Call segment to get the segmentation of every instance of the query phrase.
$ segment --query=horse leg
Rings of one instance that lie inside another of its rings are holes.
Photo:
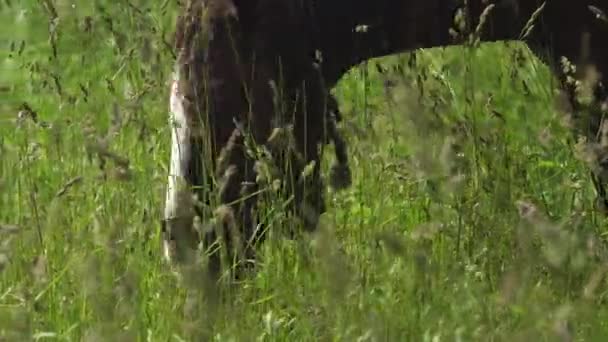
[[[303,81],[299,89],[302,100],[299,104],[300,110],[296,111],[294,122],[295,153],[292,154],[292,170],[291,181],[293,185],[295,213],[302,219],[305,230],[310,231],[316,230],[320,216],[326,209],[323,184],[320,172],[320,167],[322,148],[327,141],[328,133],[328,125],[335,130],[329,129],[331,138],[339,138],[335,126],[335,120],[328,119],[327,108],[327,99],[328,93],[324,86],[320,73],[311,72]],[[346,157],[345,145],[337,143],[337,151],[342,154],[337,158],[342,160],[347,168],[347,160],[341,158]]]
[[[214,164],[220,163],[217,156],[220,152],[231,157],[224,159],[233,161],[229,170],[223,170],[218,174],[221,185],[220,190],[220,207],[215,213],[221,213],[224,206],[234,199],[233,184],[240,184],[239,175],[243,173],[245,168],[238,137],[234,138],[235,122],[240,122],[248,107],[246,103],[240,58],[242,35],[238,22],[236,9],[230,0],[211,0],[206,2],[200,1],[190,1],[183,15],[178,20],[176,36],[176,46],[178,50],[178,78],[175,86],[180,92],[181,120],[176,131],[180,134],[174,135],[172,155],[172,168],[192,186],[200,186],[213,177]],[[179,251],[198,244],[199,240],[198,234],[188,233],[182,238],[173,237],[182,232],[192,232],[193,218],[195,214],[192,203],[175,200],[180,195],[185,198],[190,198],[191,192],[173,187],[171,178],[167,198],[165,218],[170,224],[165,224],[168,240],[184,241],[175,243],[175,250]],[[213,275],[219,272],[219,254],[217,250],[211,250],[208,268]],[[203,240],[204,247],[212,248],[217,239],[215,230],[206,230]],[[223,211],[222,219],[228,224],[229,212]],[[179,142],[186,147],[177,149],[175,141]]]
[[[170,103],[171,148],[170,165],[164,212],[164,219],[162,223],[163,253],[166,260],[184,263],[193,260],[193,254],[198,244],[198,234],[193,228],[193,219],[195,215],[195,210],[192,198],[191,185],[201,183],[200,177],[202,169],[201,160],[196,157],[200,139],[196,134],[194,124],[186,115],[182,94],[179,93],[177,74],[171,88]]]

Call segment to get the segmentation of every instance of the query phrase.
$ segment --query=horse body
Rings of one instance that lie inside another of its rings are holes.
[[[197,215],[189,198],[190,186],[210,185],[218,191],[222,217],[215,223],[225,230],[237,230],[245,241],[250,242],[260,237],[255,217],[255,194],[259,189],[255,158],[247,153],[247,138],[258,144],[271,146],[275,128],[293,127],[293,150],[276,154],[291,163],[291,173],[286,182],[289,192],[294,194],[293,211],[303,219],[307,228],[314,229],[320,214],[325,210],[319,164],[323,146],[330,141],[334,142],[341,172],[348,176],[345,145],[335,129],[337,106],[329,91],[349,69],[365,60],[413,50],[462,44],[471,32],[482,42],[524,39],[535,53],[551,66],[575,103],[574,88],[567,86],[560,62],[562,55],[578,66],[579,73],[593,65],[600,76],[594,90],[596,104],[606,102],[606,92],[601,82],[601,75],[608,75],[608,24],[597,10],[608,10],[608,0],[585,1],[549,0],[543,3],[536,0],[467,0],[465,8],[459,0],[327,0],[323,1],[241,0],[191,0],[178,20],[175,48],[179,51],[172,95],[172,118],[178,124],[173,128],[171,166],[165,212],[166,240],[175,244],[174,251],[193,250],[200,234],[192,228],[193,217]],[[208,245],[223,235],[216,228],[204,234]],[[588,136],[593,136],[599,127],[599,119],[585,128]],[[301,172],[312,162],[312,174],[304,178]],[[238,248],[248,244],[226,236]],[[253,248],[244,247],[244,257],[252,257]],[[466,19],[462,25],[453,22],[460,16]],[[182,179],[187,187],[179,188],[177,179]]]

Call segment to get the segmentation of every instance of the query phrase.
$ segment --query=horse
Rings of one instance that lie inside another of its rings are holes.
[[[601,203],[608,207],[605,189],[605,149],[600,145],[603,114],[608,108],[608,95],[603,80],[608,71],[608,21],[604,12],[608,7],[608,0],[582,0],[575,3],[565,0],[359,0],[293,1],[271,0],[189,0],[177,20],[175,38],[176,60],[170,95],[170,119],[172,128],[170,169],[162,228],[166,258],[181,263],[192,260],[199,243],[209,247],[223,240],[229,257],[237,256],[237,260],[255,260],[255,244],[264,240],[264,232],[256,214],[258,195],[268,183],[260,156],[276,160],[285,193],[293,195],[289,208],[309,232],[315,230],[320,216],[325,210],[320,162],[325,145],[335,145],[336,161],[332,167],[331,184],[338,189],[346,188],[351,183],[346,144],[336,127],[341,115],[330,91],[350,68],[370,59],[427,48],[505,41],[524,41],[535,55],[551,67],[575,113],[590,113],[578,116],[575,131],[584,135],[595,144],[595,163],[591,174]],[[219,203],[207,224],[197,225],[194,218],[204,216],[192,199],[193,194],[207,204],[211,192],[216,193]],[[578,100],[582,82],[591,72],[595,76],[592,85],[592,101],[584,104]],[[210,253],[209,268],[214,275],[220,271],[219,252]]]

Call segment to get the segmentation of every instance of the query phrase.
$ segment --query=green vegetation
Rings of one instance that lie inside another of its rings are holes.
[[[519,44],[428,50],[368,63],[349,73],[335,91],[346,119],[342,128],[349,139],[354,185],[346,191],[327,194],[328,210],[317,233],[293,241],[279,234],[280,210],[270,220],[271,237],[262,248],[259,271],[238,285],[223,286],[224,298],[218,302],[199,283],[179,281],[161,259],[159,234],[169,157],[168,82],[172,67],[171,38],[177,7],[174,2],[118,1],[0,0],[0,231],[0,340],[171,341],[301,341],[514,341],[603,341],[608,337],[605,274],[608,268],[604,237],[606,221],[594,208],[595,195],[588,172],[567,126],[567,114],[558,108],[554,82],[548,69]]]

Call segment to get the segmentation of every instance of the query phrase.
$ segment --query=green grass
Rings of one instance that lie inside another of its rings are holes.
[[[607,337],[605,219],[594,211],[594,193],[585,164],[577,158],[570,130],[563,126],[565,114],[557,110],[555,84],[548,69],[519,44],[494,44],[475,49],[454,48],[418,51],[413,65],[408,54],[375,61],[351,71],[335,90],[347,121],[342,126],[350,144],[354,184],[347,191],[327,194],[328,209],[317,234],[293,241],[274,233],[262,248],[260,271],[237,286],[224,286],[222,302],[212,299],[201,282],[180,283],[161,259],[159,230],[169,158],[168,81],[173,59],[169,47],[176,10],[175,2],[109,1],[76,2],[20,0],[0,2],[0,220],[0,340],[173,341],[191,340],[242,341],[384,341],[557,340],[604,341]],[[95,149],[106,136],[107,149],[128,160],[128,168],[108,158],[102,168]],[[24,101],[37,113],[38,121],[16,119]],[[43,4],[54,2],[58,16],[49,27],[53,14]],[[270,220],[270,230],[281,224],[278,214]],[[380,74],[374,64],[381,63],[388,72]]]

